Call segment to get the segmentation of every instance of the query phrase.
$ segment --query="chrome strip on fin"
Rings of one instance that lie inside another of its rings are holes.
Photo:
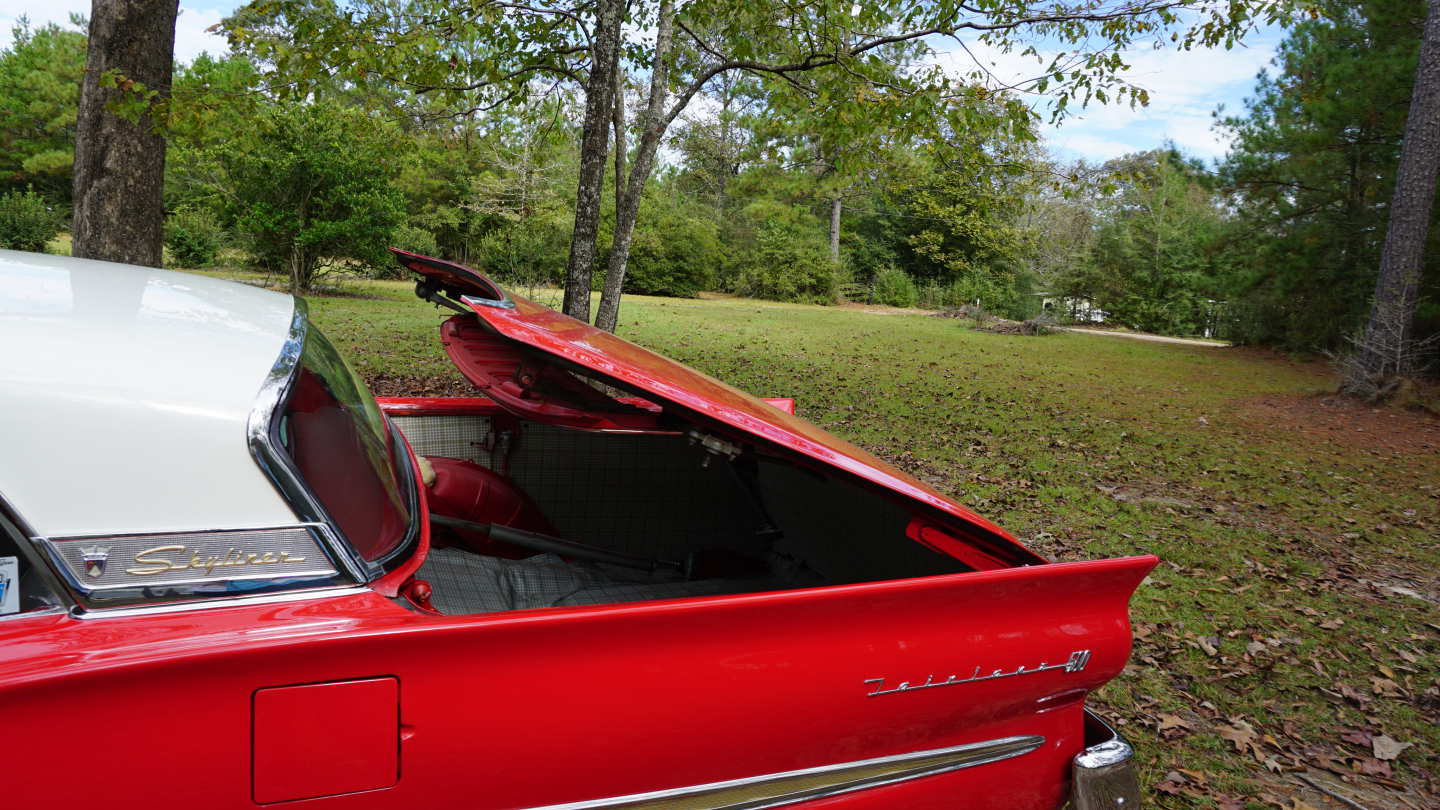
[[[602,807],[628,810],[763,810],[896,783],[1008,759],[1030,753],[1045,744],[1045,737],[1031,735],[1001,738],[982,742],[871,759],[652,792],[538,807],[531,810],[597,810]]]

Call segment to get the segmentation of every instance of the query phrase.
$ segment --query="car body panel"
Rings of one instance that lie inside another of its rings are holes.
[[[289,296],[184,273],[13,251],[0,251],[0,420],[0,443],[9,458],[26,462],[0,467],[0,490],[39,534],[54,537],[201,529],[266,527],[294,523],[294,513],[253,461],[242,437],[257,394],[290,332],[295,301]]]
[[[401,780],[391,788],[314,801],[335,807],[515,808],[599,799],[1020,735],[1044,736],[1044,747],[1022,757],[936,777],[970,796],[1006,795],[1006,807],[1054,807],[1064,788],[1064,769],[1081,744],[1083,695],[1124,668],[1131,643],[1125,604],[1154,558],[1129,558],[744,596],[456,617],[427,617],[368,591],[290,604],[215,609],[146,616],[144,639],[137,641],[125,619],[37,617],[0,623],[0,699],[7,707],[7,726],[33,730],[5,764],[33,778],[10,784],[14,802],[42,803],[75,767],[56,753],[83,726],[86,775],[97,784],[143,784],[146,773],[176,806],[250,806],[252,696],[258,688],[393,676],[400,683]],[[879,788],[829,800],[853,807],[884,806]],[[880,677],[886,689],[939,681],[957,673],[962,683],[874,695]],[[1067,660],[1079,648],[1091,653],[1080,671],[1038,668]],[[188,753],[198,742],[205,750],[198,763]]]

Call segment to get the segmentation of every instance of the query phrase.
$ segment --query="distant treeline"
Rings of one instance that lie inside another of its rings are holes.
[[[1122,325],[1169,334],[1216,332],[1233,340],[1307,350],[1339,349],[1363,322],[1373,288],[1423,18],[1423,0],[1325,0],[1315,17],[1295,24],[1246,109],[1218,120],[1236,144],[1226,160],[1208,167],[1168,146],[1095,165],[1061,165],[1038,149],[1033,122],[954,131],[901,147],[880,137],[849,145],[817,136],[801,111],[773,109],[761,83],[727,81],[672,127],[636,226],[625,290],[683,297],[709,290],[782,300],[828,303],[843,299],[936,308],[974,304],[1010,318],[1033,317],[1045,299],[1083,301]],[[249,57],[201,58],[177,68],[172,97],[153,112],[167,132],[167,256],[176,266],[248,265],[283,273],[302,289],[323,282],[327,273],[393,273],[383,251],[387,244],[459,260],[519,286],[562,283],[573,219],[582,106],[563,94],[462,116],[425,107],[425,100],[377,82],[284,100],[263,89]],[[85,59],[84,33],[53,26],[16,29],[12,47],[0,54],[0,245],[38,250],[64,229],[69,209],[78,87]],[[1431,250],[1417,332],[1440,332],[1438,251]],[[596,258],[595,286],[603,285],[604,253]]]

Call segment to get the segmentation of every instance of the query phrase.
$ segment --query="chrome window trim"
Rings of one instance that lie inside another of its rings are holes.
[[[54,610],[73,613],[79,608],[75,596],[66,586],[64,580],[51,565],[48,555],[43,553],[35,544],[36,532],[20,515],[10,502],[0,492],[0,532],[8,533],[16,544],[19,552],[39,575],[51,592],[61,603]],[[3,618],[38,615],[55,611],[51,609],[9,614]]]
[[[261,387],[247,421],[247,436],[251,453],[257,463],[302,522],[324,524],[334,532],[336,525],[301,478],[287,454],[277,444],[275,434],[276,423],[298,372],[308,330],[308,307],[302,298],[293,297],[294,306],[289,334],[276,360]],[[369,580],[368,571],[356,551],[346,543],[334,543],[332,536],[332,556],[338,559],[353,579],[362,583]]]
[[[300,475],[289,455],[279,444],[277,434],[278,420],[300,368],[302,356],[309,330],[308,307],[303,299],[294,296],[294,309],[289,335],[259,392],[247,421],[247,437],[252,457],[302,522],[322,524],[328,528],[325,537],[330,545],[331,557],[339,561],[356,582],[365,583],[384,576],[388,563],[412,550],[420,535],[421,523],[417,485],[408,453],[396,427],[386,418],[386,425],[396,456],[409,512],[410,521],[405,537],[390,554],[375,562],[366,561],[345,538],[336,521],[331,517]]]
[[[882,757],[658,791],[536,807],[529,810],[597,810],[601,808],[642,808],[661,802],[687,800],[706,803],[686,803],[687,808],[713,810],[761,810],[820,799],[968,768],[1022,756],[1040,748],[1046,742],[1043,736],[1028,735],[1001,738],[980,742]],[[779,787],[788,781],[797,781],[831,774],[836,779],[830,784],[805,787],[786,793],[760,798],[747,798],[743,794],[769,784]],[[907,763],[921,763],[910,769],[869,776],[855,776],[854,772]],[[938,757],[945,759],[938,763],[923,763]]]

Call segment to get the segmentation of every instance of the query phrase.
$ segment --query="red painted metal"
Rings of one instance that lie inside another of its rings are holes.
[[[256,803],[284,802],[382,789],[392,787],[399,779],[399,683],[393,676],[367,679],[257,689],[253,699],[253,798]]]
[[[499,286],[481,274],[463,265],[398,249],[391,247],[390,251],[394,254],[401,265],[421,276],[436,287],[456,295],[469,295],[491,300],[501,300],[505,295]]]
[[[1082,696],[1121,671],[1130,651],[1127,599],[1156,559],[1143,557],[1050,565],[787,592],[452,617],[428,616],[370,592],[324,600],[105,619],[44,615],[0,622],[0,703],[5,706],[7,732],[25,741],[5,752],[6,796],[15,806],[54,806],[92,786],[105,792],[107,807],[251,807],[251,695],[264,687],[391,675],[400,682],[401,778],[392,788],[305,802],[306,807],[499,810],[633,793],[863,759],[1021,734],[1045,735],[1044,748],[1011,761],[830,799],[812,806],[855,808],[965,807],[1052,810],[1063,799],[1066,763],[1082,747]],[[875,697],[867,680],[883,676],[889,683],[1058,662],[1082,647],[1093,652],[1089,666]],[[339,750],[348,742],[330,717],[321,729]]]
[[[490,398],[515,415],[542,423],[584,429],[653,432],[662,430],[658,407],[639,399],[621,403],[519,347],[512,341],[496,336],[471,317],[456,316],[447,320],[441,327],[441,341],[451,359],[462,373]]]
[[[903,497],[908,502],[942,514],[936,522],[961,522],[974,537],[971,543],[999,565],[1033,564],[1045,562],[1004,530],[891,465],[801,419],[718,380],[599,329],[519,297],[513,297],[514,308],[472,304],[472,308],[496,334],[615,381],[619,386],[640,392],[666,410],[674,409],[692,418],[721,425],[724,429],[799,453],[827,469],[844,472]]]
[[[560,534],[534,502],[507,477],[489,469],[464,460],[430,457],[429,462],[435,474],[434,483],[427,489],[431,513],[483,524],[495,524],[551,536]],[[449,528],[438,529],[432,525],[432,531],[438,531],[477,552],[511,558],[524,557],[534,553],[493,540],[486,535]]]
[[[414,415],[482,415],[491,416],[507,412],[492,400],[480,398],[444,397],[376,397],[377,401],[385,413],[397,416]],[[795,398],[781,397],[761,397],[762,401],[792,415],[796,413],[797,404]],[[619,402],[638,405],[645,401],[632,398],[618,398]]]

